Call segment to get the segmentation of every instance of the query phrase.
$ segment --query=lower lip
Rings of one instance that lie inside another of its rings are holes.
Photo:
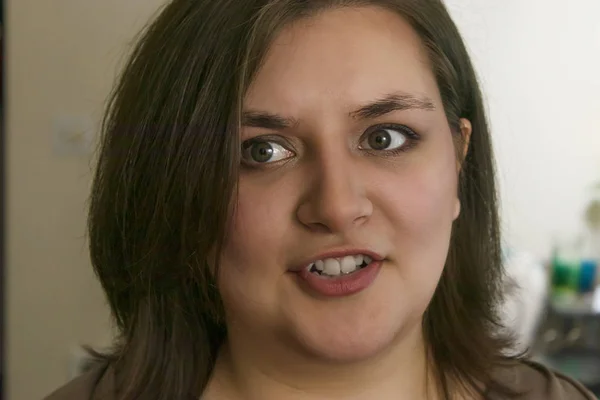
[[[370,286],[376,278],[382,266],[382,261],[372,261],[369,265],[353,273],[334,278],[322,276],[308,271],[308,269],[303,269],[297,273],[298,277],[312,290],[322,295],[330,297],[337,297],[348,296],[362,291]]]

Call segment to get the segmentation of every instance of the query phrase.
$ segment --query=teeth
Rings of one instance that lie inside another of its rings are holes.
[[[358,268],[358,266],[362,265],[364,258],[365,257],[361,254],[353,256],[355,260],[355,264]]]
[[[372,258],[365,255],[353,255],[351,256],[347,256],[340,258],[328,258],[323,260],[319,260],[309,265],[308,269],[316,272],[317,270],[321,275],[335,276],[339,276],[342,274],[348,274],[354,272],[365,263],[368,264],[372,262]]]
[[[329,275],[333,276],[340,275],[341,271],[341,266],[340,262],[336,259],[329,258],[324,260],[324,268],[323,273]]]
[[[323,271],[324,269],[324,262],[321,260],[319,260],[315,262],[315,266],[318,271]]]
[[[342,258],[340,263],[341,265],[341,272],[346,274],[355,271],[357,268],[357,264],[356,264],[354,256],[347,256]]]

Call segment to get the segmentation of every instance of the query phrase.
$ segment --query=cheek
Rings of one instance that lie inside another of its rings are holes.
[[[265,182],[256,182],[251,179],[240,179],[237,202],[231,230],[226,240],[223,257],[229,260],[236,260],[238,269],[244,269],[244,265],[255,265],[252,261],[256,258],[260,259],[266,257],[271,259],[279,257],[278,251],[282,245],[282,234],[288,228],[291,210],[289,201],[290,193],[289,188],[285,188]]]
[[[395,185],[386,185],[384,190],[386,191],[385,198],[390,199],[386,207],[392,219],[404,221],[399,225],[411,230],[431,234],[443,228],[449,228],[455,217],[458,202],[457,191],[457,177],[452,160],[438,160],[434,162],[430,162],[425,165],[416,165],[412,168],[400,172],[394,181]]]
[[[243,200],[238,202],[237,208],[234,215],[232,228],[227,238],[225,249],[225,254],[244,260],[251,254],[259,255],[265,252],[275,244],[271,242],[276,236],[276,228],[281,224],[277,222],[276,212],[269,213],[264,201],[245,201]],[[248,199],[248,197],[242,194],[241,199]]]
[[[219,285],[224,302],[239,304],[250,300],[254,303],[267,303],[269,291],[260,290],[261,287],[275,285],[277,280],[285,274],[285,263],[286,233],[289,229],[290,210],[288,208],[284,190],[274,188],[264,189],[264,185],[249,184],[241,180],[239,188],[239,198],[233,219],[233,223],[225,241],[221,257],[219,276]]]
[[[447,255],[453,223],[457,209],[457,177],[453,152],[450,148],[443,157],[444,152],[438,152],[436,157],[428,157],[398,172],[390,179],[394,184],[381,185],[380,190],[381,207],[385,217],[391,224],[390,228],[393,232],[394,248],[398,249],[397,258],[404,267],[404,273],[414,275],[413,279],[431,278],[431,274],[439,274],[443,268]],[[423,274],[426,270],[431,273]]]

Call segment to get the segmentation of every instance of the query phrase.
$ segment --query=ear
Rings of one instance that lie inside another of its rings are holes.
[[[461,137],[459,143],[458,143],[460,147],[456,150],[457,156],[457,175],[460,175],[461,171],[469,149],[472,131],[472,126],[471,122],[467,119],[461,118],[459,122],[460,128],[460,133]],[[460,201],[457,194],[454,215],[454,219],[457,219],[460,214],[461,208]]]
[[[457,173],[461,171],[463,163],[466,158],[469,148],[471,139],[472,129],[472,124],[468,119],[462,118],[459,120],[460,132],[461,137],[459,142],[460,148],[457,149],[457,155],[458,153],[457,162]]]

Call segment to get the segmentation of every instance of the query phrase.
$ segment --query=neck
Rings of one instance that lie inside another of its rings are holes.
[[[212,379],[206,391],[205,399],[217,398],[222,399],[259,399],[264,400],[285,398],[291,400],[334,399],[355,400],[371,399],[418,400],[437,400],[436,380],[429,366],[425,346],[420,329],[415,328],[383,352],[367,360],[351,363],[328,363],[305,356],[290,350],[292,346],[278,346],[263,340],[261,345],[248,342],[247,338],[231,336],[221,349]]]

